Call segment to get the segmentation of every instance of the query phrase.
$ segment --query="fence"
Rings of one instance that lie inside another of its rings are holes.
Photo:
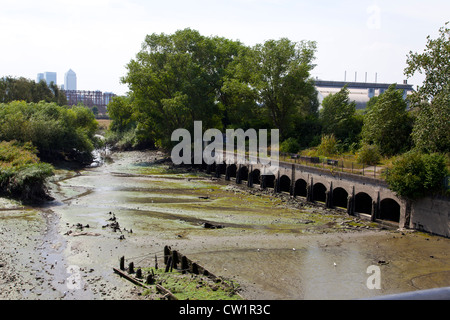
[[[346,173],[358,174],[364,176],[372,177],[376,179],[384,180],[386,175],[388,174],[388,169],[383,166],[376,166],[378,165],[370,166],[357,162],[346,160],[337,160],[324,157],[315,157],[303,156],[296,154],[282,153],[281,151],[280,156],[280,161],[286,162],[290,162],[314,167],[326,169],[333,171],[348,172]]]

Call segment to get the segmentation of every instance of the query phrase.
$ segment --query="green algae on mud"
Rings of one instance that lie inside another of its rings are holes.
[[[168,290],[179,300],[242,300],[242,297],[237,293],[241,287],[234,281],[220,278],[214,281],[208,277],[203,275],[197,275],[188,273],[184,274],[175,270],[171,272],[166,272],[160,268],[143,268],[142,271],[146,274],[152,273],[154,276],[154,281]],[[151,285],[147,285],[150,289],[145,290],[143,295],[157,295],[157,291],[155,287]]]

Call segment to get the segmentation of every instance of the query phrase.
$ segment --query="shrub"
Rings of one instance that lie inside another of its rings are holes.
[[[393,161],[392,168],[390,168],[386,176],[386,180],[392,190],[400,196],[412,199],[417,199],[433,193],[439,192],[443,187],[445,178],[448,174],[445,157],[439,154],[423,154],[417,151],[410,151],[400,156]]]
[[[0,144],[0,194],[24,200],[42,200],[48,197],[46,193],[45,182],[47,178],[53,175],[53,167],[49,164],[40,162],[36,154],[36,150],[30,143],[22,144],[15,141],[7,142],[3,140]]]
[[[10,141],[15,140],[22,143],[31,142],[37,148],[40,158],[48,161],[52,161],[58,158],[69,157],[73,159],[80,158],[81,154],[84,161],[90,162],[89,156],[94,148],[94,136],[98,125],[93,114],[89,109],[82,106],[66,107],[59,106],[54,103],[38,102],[40,103],[27,103],[23,101],[16,101],[6,104],[0,104],[0,140]]]
[[[378,164],[381,158],[379,147],[375,145],[364,144],[358,151],[357,154],[357,162],[369,165],[374,165]]]
[[[291,137],[281,143],[280,147],[280,151],[282,152],[289,153],[296,153],[299,151],[300,147],[300,146],[296,139]]]
[[[321,141],[320,145],[317,148],[317,154],[323,156],[327,157],[335,155],[338,153],[338,142],[336,138],[333,134],[329,135],[323,135]]]

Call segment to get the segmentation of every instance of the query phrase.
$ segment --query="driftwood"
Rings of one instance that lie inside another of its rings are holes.
[[[163,294],[164,294],[164,298],[168,298],[168,300],[177,300],[179,299],[172,294],[170,290],[167,289],[158,284],[156,284],[156,287],[157,291]]]
[[[141,281],[132,276],[131,276],[124,272],[118,269],[114,268],[113,267],[114,272],[118,274],[134,284],[143,287],[147,289],[151,288],[147,286]],[[156,288],[158,292],[162,293],[164,295],[163,298],[167,298],[169,300],[178,300],[178,298],[169,290],[158,284],[156,284]]]
[[[123,277],[133,283],[139,286],[141,286],[145,288],[149,288],[147,286],[137,279],[131,276],[130,276],[124,272],[118,269],[114,268],[113,267],[114,272],[118,274],[122,277]]]

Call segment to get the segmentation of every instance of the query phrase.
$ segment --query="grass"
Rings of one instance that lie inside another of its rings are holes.
[[[155,277],[155,283],[159,284],[172,292],[172,294],[180,300],[242,300],[241,296],[237,294],[239,287],[237,284],[229,280],[220,279],[215,281],[203,275],[183,274],[177,271],[169,272],[166,273],[163,269],[146,268],[142,270],[145,273],[154,273]],[[152,290],[147,290],[143,295],[150,295],[156,293],[156,288],[152,288]]]

